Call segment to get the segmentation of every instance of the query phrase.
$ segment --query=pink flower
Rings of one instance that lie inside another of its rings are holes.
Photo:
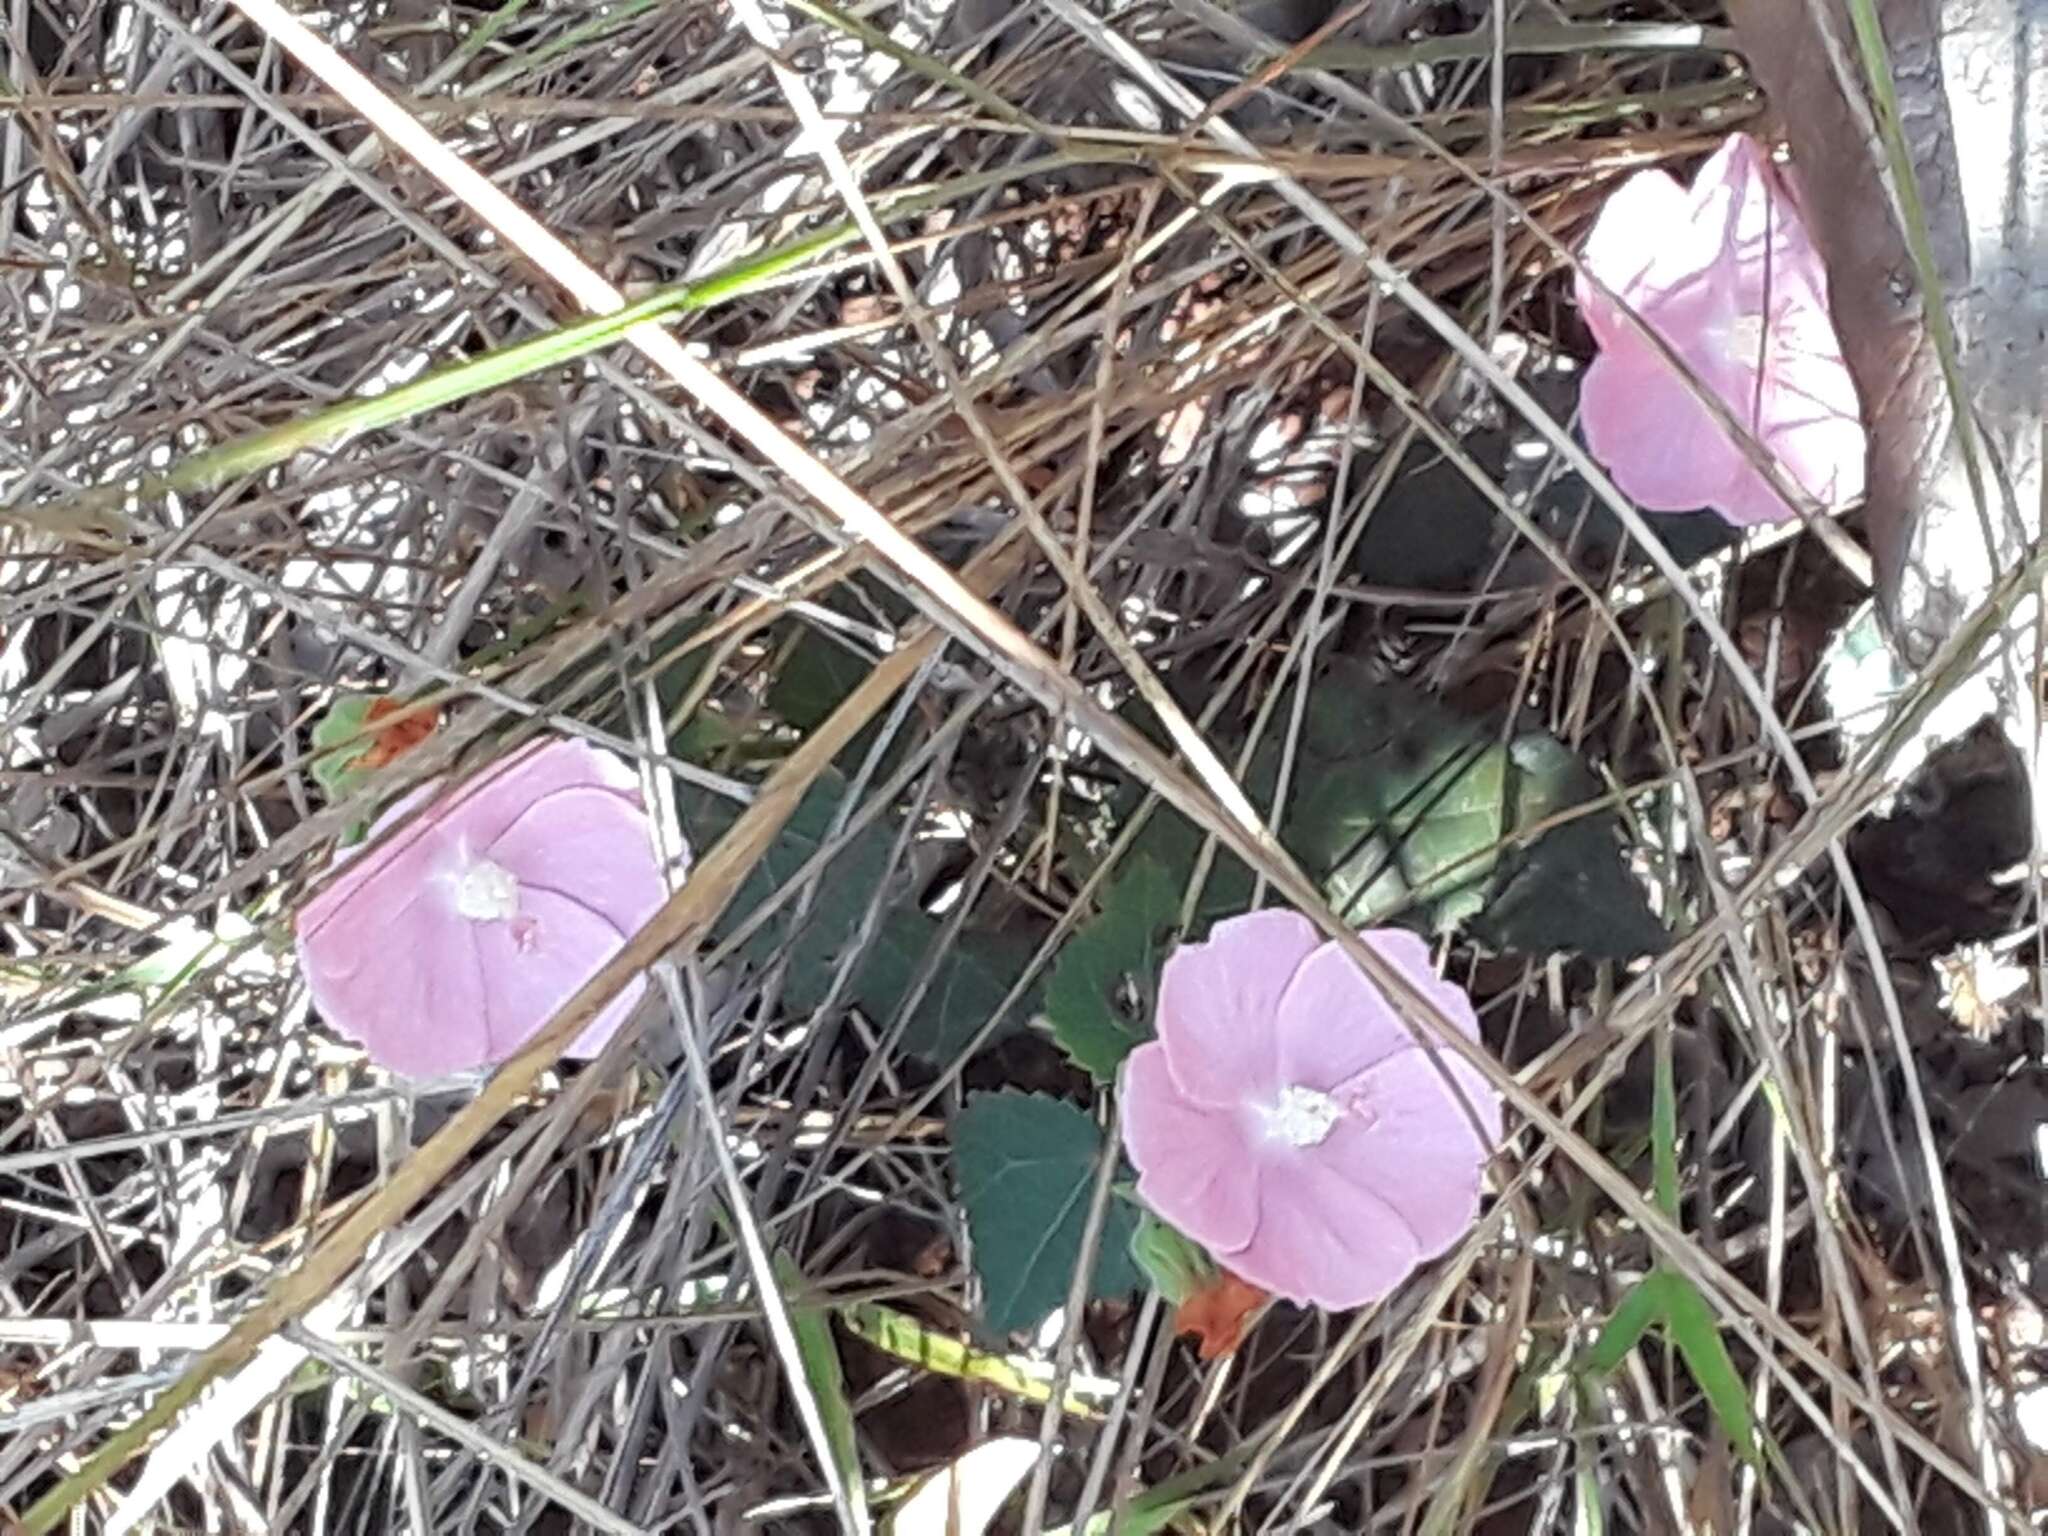
[[[664,904],[668,890],[633,773],[615,757],[576,740],[552,739],[533,744],[461,785],[432,782],[409,794],[374,823],[368,844],[336,855],[335,877],[300,911],[296,924],[297,949],[314,1001],[327,1024],[356,1041],[382,1066],[413,1077],[431,1077],[498,1063],[517,1049]],[[570,1055],[588,1057],[599,1051],[628,1016],[645,985],[637,976],[572,1045]]]
[[[1417,1265],[1446,1251],[1477,1217],[1482,1169],[1501,1130],[1499,1099],[1479,1074],[1445,1048],[1437,1056],[1468,1097],[1484,1139],[1385,996],[1334,943],[1318,944],[1315,927],[1297,913],[1276,908],[1219,922],[1205,943],[1181,946],[1164,966],[1157,1013],[1158,1039],[1136,1048],[1125,1061],[1121,1085],[1124,1144],[1140,1174],[1138,1194],[1166,1221],[1207,1247],[1220,1266],[1277,1295],[1338,1310],[1385,1297]],[[1364,932],[1363,940],[1423,990],[1471,1039],[1478,1023],[1466,994],[1435,976],[1424,941],[1401,930]]]
[[[1727,139],[1686,190],[1661,169],[1630,176],[1605,202],[1585,248],[1576,297],[1601,350],[1583,379],[1581,417],[1588,446],[1624,492],[1647,510],[1676,511],[1708,506],[1736,525],[1780,522],[1796,515],[1712,417],[1686,382],[1586,277],[1589,271],[1655,331],[1799,485],[1825,506],[1842,507],[1863,492],[1866,443],[1857,394],[1828,310],[1826,273],[1787,184],[1756,140],[1740,133]]]

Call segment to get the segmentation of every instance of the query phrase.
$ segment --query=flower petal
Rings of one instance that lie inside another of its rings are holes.
[[[1335,943],[1325,943],[1299,966],[1278,1007],[1277,1020],[1279,1077],[1282,1083],[1330,1091],[1396,1052],[1416,1050],[1416,1044],[1391,1001]],[[1429,996],[1473,1039],[1479,1037],[1476,1017],[1466,993],[1435,975],[1427,944],[1414,934],[1397,928],[1362,932],[1362,940]]]
[[[1830,375],[1816,362],[1805,362],[1790,377],[1782,364],[1768,383],[1761,413],[1763,445],[1777,458],[1781,471],[1826,507],[1843,507],[1862,496],[1869,443],[1845,364]],[[1784,521],[1797,514],[1760,470],[1745,462],[1712,504],[1731,525],[1750,526]]]
[[[437,814],[474,849],[494,844],[517,819],[538,802],[561,791],[582,788],[608,791],[638,805],[637,779],[620,759],[577,738],[545,738],[516,752],[449,791],[436,806]]]
[[[1767,297],[1774,306],[1780,296],[1797,295],[1825,307],[1825,266],[1804,225],[1797,200],[1765,147],[1748,134],[1731,135],[1697,173],[1691,194],[1696,210],[1694,217],[1706,228],[1719,230],[1719,248],[1711,263],[1751,306],[1761,308]]]
[[[1483,1168],[1503,1129],[1499,1097],[1474,1068],[1445,1052],[1439,1057],[1467,1099],[1487,1139],[1480,1141],[1466,1113],[1424,1051],[1413,1048],[1386,1058],[1346,1085],[1340,1094],[1350,1110],[1312,1153],[1337,1177],[1374,1193],[1398,1214],[1423,1258],[1443,1253],[1470,1226],[1478,1212]]]
[[[329,1011],[321,995],[323,988],[342,988],[360,973],[381,970],[396,948],[403,948],[406,934],[430,896],[425,876],[412,881],[399,876],[386,884],[350,878],[347,870],[302,909],[295,923],[295,943],[302,967],[323,1011]]]
[[[1157,1033],[1165,1048],[1174,1080],[1189,1099],[1214,1108],[1271,1098],[1278,1089],[1275,1026],[1279,1001],[1297,967],[1316,948],[1317,932],[1305,917],[1289,909],[1268,909],[1215,923],[1206,942],[1179,946],[1163,966],[1157,1012]]]
[[[1190,1102],[1175,1081],[1163,1046],[1153,1041],[1134,1049],[1123,1064],[1119,1097],[1122,1135],[1127,1154],[1140,1173],[1138,1189],[1142,1199],[1170,1224],[1218,1254],[1233,1251],[1249,1241],[1258,1222],[1259,1167],[1246,1150],[1238,1117]]]
[[[388,1068],[415,1076],[493,1064],[522,1043],[607,960],[665,899],[667,891],[631,772],[619,760],[580,741],[556,738],[537,742],[462,785],[423,784],[377,820],[369,845],[337,855],[330,885],[303,907],[294,926],[302,963],[320,1015]],[[487,852],[520,882],[520,916],[515,921],[474,923],[455,911],[454,892],[469,863]],[[568,1050],[571,1055],[593,1055],[630,1014],[645,985],[637,977]]]
[[[647,818],[637,804],[612,791],[579,785],[550,792],[523,810],[487,848],[490,859],[515,875],[522,886],[545,889],[592,909],[623,934],[631,935],[663,904],[669,892],[656,859]]]
[[[1759,258],[1765,244],[1781,229],[1790,205],[1775,199],[1776,185],[1767,150],[1750,135],[1738,133],[1727,136],[1695,174],[1689,190],[1692,223],[1715,242],[1708,252],[1709,265],[1724,265],[1735,258]]]
[[[332,1030],[358,1043],[380,1066],[411,1077],[435,1077],[481,1065],[490,1059],[483,978],[469,924],[444,908],[422,887],[411,902],[382,903],[368,896],[341,907],[339,915],[310,938],[302,927],[298,943],[301,963],[320,1017]]]
[[[383,1008],[377,1015],[379,1034],[371,1056],[388,1069],[413,1078],[432,1078],[488,1066],[494,1062],[487,1026],[485,977],[472,925],[456,918],[445,946],[436,949],[427,963],[416,965],[420,991],[418,1005],[407,1015]],[[392,1028],[393,1018],[404,1018],[409,1027]]]
[[[1258,1227],[1248,1245],[1228,1255],[1217,1254],[1219,1261],[1251,1282],[1294,1301],[1340,1310],[1380,1300],[1412,1272],[1421,1257],[1408,1226],[1383,1198],[1351,1181],[1339,1166],[1310,1154],[1296,1157],[1284,1177],[1269,1176],[1262,1186]]]
[[[1669,187],[1638,189],[1633,178],[1609,198],[1588,241],[1584,266],[1616,288],[1620,304],[1594,292],[1581,273],[1578,299],[1602,350],[1583,383],[1581,411],[1587,443],[1626,493],[1653,511],[1709,505],[1732,524],[1778,523],[1795,515],[1761,472],[1622,315],[1631,306],[1799,484],[1828,505],[1844,505],[1862,492],[1866,448],[1860,406],[1828,310],[1825,266],[1805,226],[1791,184],[1757,139],[1731,135],[1697,172],[1680,213],[1672,211]],[[1757,319],[1770,315],[1768,350],[1757,335]]]
[[[1648,511],[1684,511],[1712,505],[1733,483],[1745,460],[1686,382],[1638,341],[1633,350],[1625,343],[1597,357],[1587,371],[1580,394],[1581,423],[1587,446],[1624,493]]]
[[[1780,310],[1773,321],[1773,366],[1763,413],[1763,439],[1794,480],[1825,505],[1843,506],[1863,495],[1868,442],[1857,391],[1826,310],[1802,304]]]
[[[573,899],[521,884],[518,917],[474,924],[475,941],[483,972],[484,1012],[493,1060],[501,1060],[519,1048],[623,946],[625,935],[602,915]],[[586,1057],[596,1053],[626,1019],[645,987],[636,977],[575,1042],[568,1054]]]
[[[1833,413],[1782,423],[1770,432],[1766,442],[1792,479],[1826,507],[1843,507],[1861,498],[1864,492],[1869,438],[1858,419]]]
[[[1657,168],[1633,173],[1609,194],[1581,253],[1582,272],[1575,275],[1576,298],[1580,308],[1604,348],[1623,327],[1616,304],[1585,278],[1588,272],[1625,304],[1640,308],[1645,297],[1675,288],[1711,264],[1719,241],[1696,229],[1690,196],[1669,173]]]
[[[327,882],[298,910],[294,932],[303,954],[311,949],[331,976],[373,961],[378,951],[359,939],[364,924],[374,930],[393,919],[393,907],[424,891],[446,855],[446,841],[432,812],[413,816],[414,810],[430,799],[438,783],[419,786],[375,820],[362,844],[339,849],[329,864]]]
[[[348,1006],[337,994],[362,972],[382,970],[391,958],[413,946],[420,921],[431,923],[432,885],[447,855],[446,841],[431,813],[407,817],[432,792],[432,784],[414,791],[376,821],[363,845],[339,850],[330,864],[326,884],[299,910],[294,923],[295,944],[317,1005],[326,1014]]]

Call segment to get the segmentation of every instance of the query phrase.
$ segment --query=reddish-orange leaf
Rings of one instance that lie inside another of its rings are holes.
[[[373,769],[385,766],[430,737],[440,724],[439,708],[419,710],[378,730],[370,748],[357,759],[356,767]],[[388,696],[383,696],[371,701],[365,716],[366,723],[373,723],[384,717],[396,714],[407,707],[405,702]]]
[[[1250,1324],[1269,1302],[1270,1294],[1227,1271],[1219,1270],[1214,1280],[1182,1301],[1175,1313],[1175,1332],[1197,1336],[1199,1356],[1206,1361],[1230,1356],[1238,1347]]]

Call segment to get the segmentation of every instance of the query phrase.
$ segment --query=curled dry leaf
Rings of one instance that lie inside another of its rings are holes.
[[[387,695],[373,699],[365,713],[365,722],[374,725],[381,720],[389,719],[390,723],[378,727],[370,747],[355,760],[355,766],[370,769],[383,767],[425,741],[437,730],[441,721],[441,713],[438,707],[410,707],[403,701]]]
[[[1210,1282],[1181,1301],[1175,1311],[1175,1332],[1196,1337],[1199,1357],[1207,1362],[1234,1354],[1252,1324],[1272,1299],[1268,1292],[1223,1269]]]
[[[900,1506],[888,1528],[889,1536],[981,1536],[994,1522],[1003,1505],[1037,1463],[1040,1449],[1034,1439],[1006,1437],[985,1442],[965,1452],[956,1461],[925,1479]]]

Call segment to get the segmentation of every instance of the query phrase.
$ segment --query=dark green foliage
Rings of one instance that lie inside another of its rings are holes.
[[[993,1017],[1030,960],[1036,946],[1023,934],[963,929],[941,952],[933,978],[911,1013],[900,1043],[904,1051],[933,1063],[946,1063],[965,1048]],[[854,976],[853,993],[865,1013],[879,1022],[894,1019],[944,927],[942,922],[914,909],[898,908],[886,915]],[[1033,997],[1027,990],[996,1035],[1010,1032],[1032,1011]]]
[[[768,708],[798,730],[809,731],[821,724],[862,681],[872,667],[844,643],[806,624],[781,659],[780,666],[766,694]]]
[[[1641,886],[1622,860],[1615,812],[1602,810],[1563,821],[1505,858],[1497,886],[1472,924],[1474,933],[1501,948],[1540,953],[1566,950],[1596,958],[1626,959],[1663,950],[1670,935],[1650,910]],[[1549,735],[1534,733],[1518,737],[1509,749],[1516,795],[1514,825],[1526,829],[1600,799],[1602,791],[1591,773],[1561,744]]]
[[[1348,661],[1323,675],[1312,696],[1281,835],[1344,916],[1364,924],[1415,903],[1430,912],[1437,927],[1451,928],[1479,907],[1505,822],[1505,752],[1496,738],[1405,682],[1374,680]]]
[[[973,1240],[975,1269],[983,1283],[986,1324],[999,1334],[1031,1328],[1064,1303],[1079,1256],[1102,1146],[1100,1130],[1085,1112],[1064,1101],[1014,1091],[973,1096],[953,1125],[961,1198]],[[1088,1294],[1098,1298],[1128,1294],[1140,1281],[1130,1250],[1139,1215],[1128,1201],[1112,1196],[1101,1233]]]
[[[1179,920],[1182,886],[1150,855],[1134,856],[1107,889],[1098,915],[1079,929],[1063,947],[1046,989],[1045,1007],[1058,1041],[1073,1061],[1103,1083],[1112,1080],[1121,1061],[1134,1046],[1151,1037],[1156,984],[1169,936]]]
[[[1311,694],[1279,829],[1282,841],[1345,917],[1360,925],[1421,919],[1438,932],[1464,928],[1496,948],[1533,953],[1568,952],[1604,959],[1628,959],[1663,949],[1669,938],[1624,860],[1614,810],[1580,811],[1604,795],[1598,783],[1569,750],[1544,732],[1507,735],[1495,724],[1467,719],[1406,680],[1378,677],[1363,663],[1343,657],[1324,670]],[[1160,811],[1138,843],[1177,882],[1190,877],[1202,839],[1172,812]],[[1208,922],[1250,906],[1252,876],[1235,859],[1220,855],[1197,908],[1197,937]],[[1255,803],[1271,803],[1280,752],[1271,744],[1256,753],[1247,781]],[[1522,842],[1517,837],[1566,812],[1580,812]]]
[[[1493,559],[1497,513],[1464,473],[1432,444],[1417,440],[1370,513],[1353,555],[1352,568],[1359,581],[1382,586],[1441,592],[1469,592]],[[1467,445],[1487,458],[1502,459],[1506,447],[1499,434],[1482,434]],[[1354,476],[1353,484],[1364,484],[1367,477]]]
[[[907,880],[891,877],[888,866],[895,829],[885,816],[869,823],[832,857],[815,886],[799,927],[793,898],[741,946],[748,963],[764,968],[787,955],[782,1005],[792,1013],[814,1009],[826,1000],[835,972],[860,935],[871,905],[887,885],[892,900],[841,996],[881,1025],[894,1020],[944,925],[911,904]],[[935,975],[909,1016],[902,1048],[927,1060],[944,1063],[981,1030],[1022,972],[1034,948],[1025,936],[964,928],[942,954]],[[762,903],[803,870],[826,842],[849,784],[836,770],[827,770],[812,787],[773,844],[747,877],[714,934],[721,940],[739,929]],[[706,849],[737,817],[737,806],[706,793],[685,787],[677,796],[692,847]],[[1028,992],[1005,1021],[1005,1030],[1017,1027],[1033,1005]]]

